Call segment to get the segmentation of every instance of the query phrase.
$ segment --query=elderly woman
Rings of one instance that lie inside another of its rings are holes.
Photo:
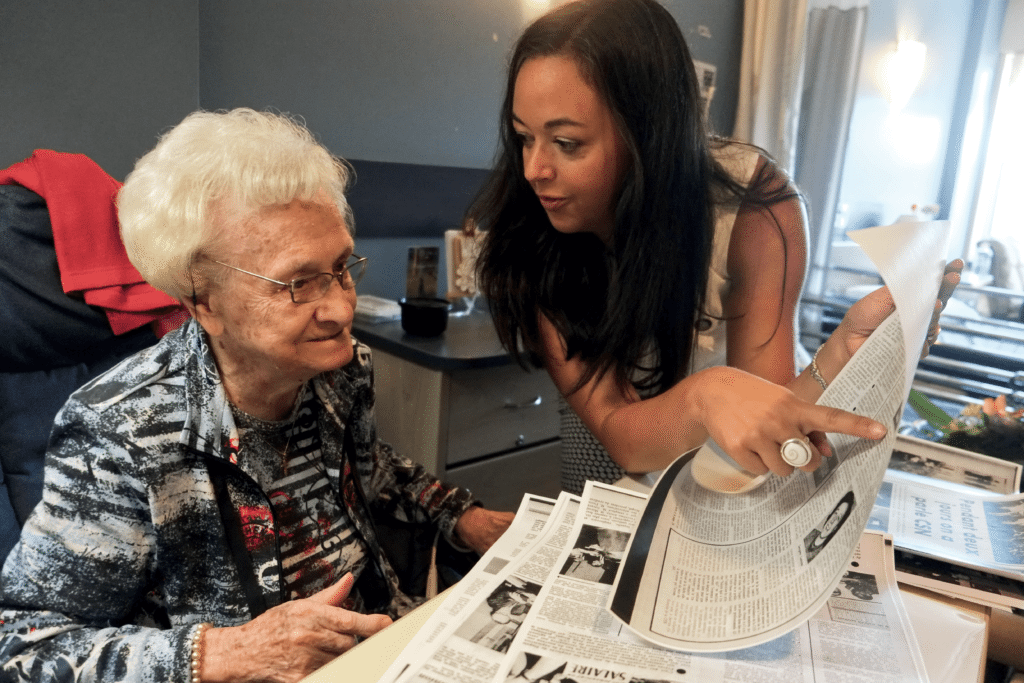
[[[400,520],[431,521],[455,545],[482,552],[503,532],[513,515],[485,510],[464,490],[448,487],[377,439],[372,411],[374,398],[369,350],[351,337],[356,284],[367,262],[354,253],[351,212],[344,196],[348,173],[305,129],[285,117],[237,109],[228,113],[194,113],[161,139],[130,174],[117,200],[128,256],[149,283],[181,300],[193,315],[189,323],[74,393],[58,416],[50,442],[43,497],[2,569],[0,654],[4,680],[193,681],[298,680],[419,603],[401,590],[395,570],[381,548],[370,510],[384,511]]]

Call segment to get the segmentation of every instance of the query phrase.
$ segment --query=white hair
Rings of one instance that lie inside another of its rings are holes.
[[[194,112],[162,137],[154,148],[138,161],[118,194],[117,203],[121,234],[129,259],[148,283],[178,299],[192,296],[195,285],[191,270],[197,258],[217,241],[216,209],[226,201],[250,214],[268,205],[284,205],[296,199],[308,200],[322,190],[335,202],[350,232],[354,230],[353,216],[345,195],[351,174],[348,165],[325,149],[302,124],[287,116],[241,108],[226,112]]]

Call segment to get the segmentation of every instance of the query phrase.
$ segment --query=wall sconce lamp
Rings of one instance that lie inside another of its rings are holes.
[[[918,41],[908,40],[900,40],[895,48],[883,58],[879,75],[883,91],[894,113],[900,111],[907,103],[918,85],[923,74],[926,53],[927,49],[925,44]]]

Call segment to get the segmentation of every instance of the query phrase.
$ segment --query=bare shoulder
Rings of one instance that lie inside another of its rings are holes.
[[[808,227],[804,204],[797,189],[786,172],[765,156],[760,155],[756,163],[756,168],[751,179],[751,192],[740,205],[733,229],[730,245],[730,262],[734,256],[751,258],[758,262],[768,256],[776,255],[797,260],[801,265],[806,258],[808,239]]]

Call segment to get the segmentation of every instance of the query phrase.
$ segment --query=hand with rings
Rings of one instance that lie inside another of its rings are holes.
[[[809,472],[819,465],[822,457],[829,457],[833,452],[826,434],[841,434],[874,440],[880,439],[886,435],[886,426],[863,415],[824,405],[818,405],[805,401],[788,389],[728,366],[717,366],[700,371],[699,376],[708,379],[701,384],[701,422],[711,439],[744,470],[756,476],[771,471],[781,477],[788,477],[796,467]],[[797,465],[783,457],[783,450],[796,460]]]

